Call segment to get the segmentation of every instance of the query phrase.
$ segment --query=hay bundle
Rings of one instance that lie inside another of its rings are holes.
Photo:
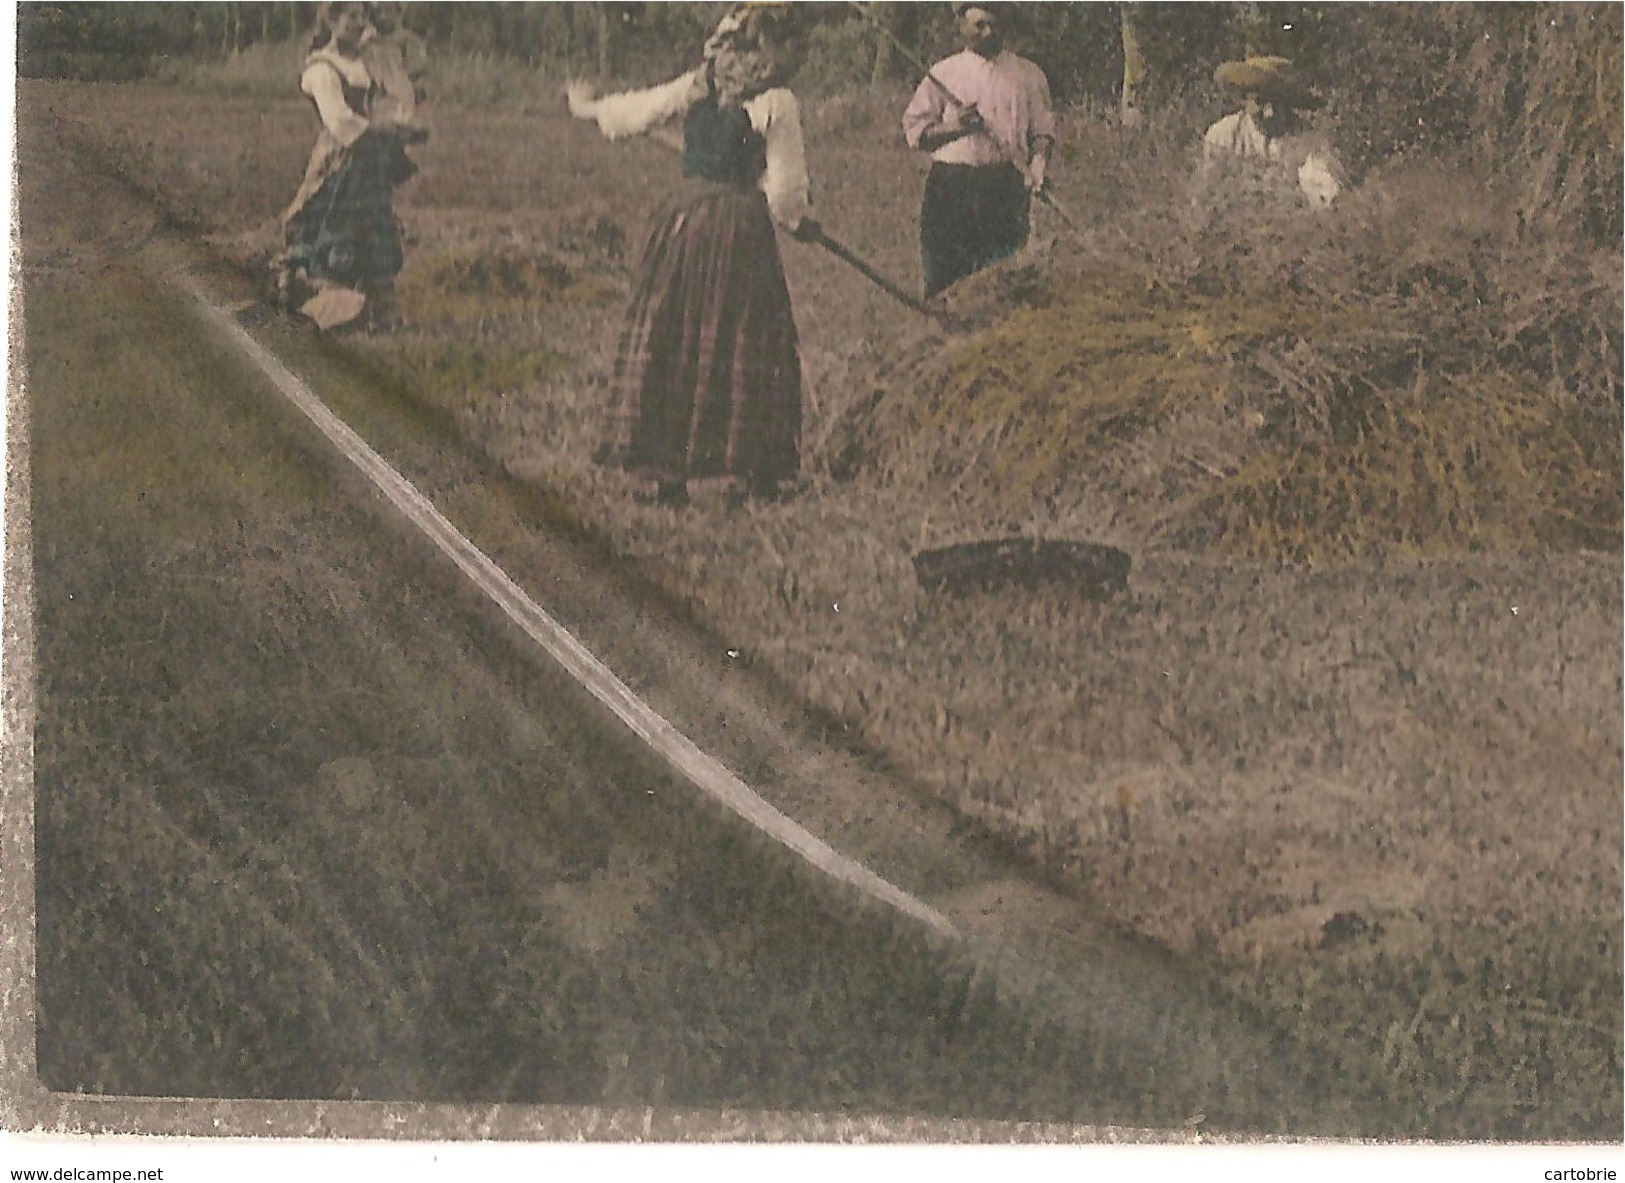
[[[977,516],[1023,521],[1039,506],[1080,505],[1084,491],[1133,511],[1137,545],[1214,546],[1266,561],[1320,562],[1380,555],[1619,548],[1621,528],[1621,355],[1618,257],[1557,236],[1523,234],[1514,203],[1470,182],[1472,174],[1447,163],[1402,161],[1372,179],[1328,220],[1263,218],[1218,208],[1187,220],[1152,253],[1085,251],[993,269],[953,290],[954,312],[980,328],[960,340],[930,341],[875,374],[870,398],[846,416],[838,475],[865,476],[892,487],[927,490]],[[1194,453],[1217,457],[1193,479],[1168,465]]]
[[[1347,439],[1324,438],[1273,450],[1258,457],[1220,487],[1194,500],[1182,514],[1177,536],[1185,544],[1212,543],[1244,556],[1314,563],[1387,554],[1435,557],[1467,551],[1503,552],[1618,547],[1621,524],[1617,441],[1575,412],[1554,415],[1544,393],[1497,377],[1472,381],[1419,382],[1409,390],[1369,392]]]
[[[845,423],[848,474],[866,470],[885,482],[913,488],[934,486],[990,513],[1017,517],[1035,501],[1065,496],[1069,486],[1108,478],[1126,443],[1194,409],[1211,406],[1231,390],[1233,361],[1266,341],[1330,333],[1336,328],[1323,310],[1288,294],[1253,302],[1219,300],[1169,290],[1131,273],[1112,271],[1053,272],[1043,281],[1018,270],[972,282],[1023,287],[1020,307],[981,332],[946,346],[934,341],[875,377],[871,397]]]

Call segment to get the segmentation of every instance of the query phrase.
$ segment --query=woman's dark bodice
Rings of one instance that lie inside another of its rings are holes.
[[[372,94],[375,85],[370,79],[366,85],[358,86],[351,83],[345,72],[328,63],[339,80],[344,101],[351,111],[364,118],[370,118]]]
[[[690,110],[686,118],[684,128],[683,173],[688,177],[741,187],[755,186],[765,167],[765,142],[752,126],[749,114],[740,107],[723,107],[713,98],[705,99]]]
[[[346,104],[357,114],[365,117],[369,116],[371,87],[355,87],[346,82],[343,85],[343,93]]]

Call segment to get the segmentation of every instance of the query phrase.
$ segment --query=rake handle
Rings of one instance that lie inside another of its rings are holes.
[[[943,321],[943,316],[899,287],[876,270],[842,243],[832,238],[820,227],[814,236],[808,239],[852,267],[895,300],[917,313],[934,320]]]
[[[903,59],[923,74],[925,79],[934,85],[947,101],[958,108],[966,105],[934,72],[932,68],[921,59],[894,33],[858,0],[848,0],[850,7],[855,8],[865,20],[890,41]],[[1077,232],[1078,227],[1075,221],[1045,188],[1035,189],[1035,196],[1057,214],[1070,231]],[[1026,163],[1016,159],[1009,145],[1000,145],[1020,168]]]

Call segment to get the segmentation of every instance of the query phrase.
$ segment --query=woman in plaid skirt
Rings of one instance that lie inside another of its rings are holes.
[[[597,459],[655,480],[663,504],[686,505],[691,479],[731,477],[753,495],[770,496],[798,476],[801,427],[801,376],[796,332],[774,224],[801,238],[814,238],[798,102],[786,85],[795,64],[788,4],[745,4],[730,11],[706,45],[704,66],[658,88],[597,98],[578,86],[568,92],[572,115],[593,119],[612,141],[683,117],[683,183],[655,213],[641,261],[618,357],[608,436]]]

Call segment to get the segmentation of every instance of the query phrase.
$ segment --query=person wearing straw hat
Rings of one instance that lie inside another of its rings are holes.
[[[1320,106],[1320,99],[1306,83],[1288,58],[1268,56],[1225,62],[1215,70],[1215,80],[1227,90],[1241,94],[1243,108],[1215,122],[1203,136],[1201,173],[1208,183],[1220,177],[1240,181],[1320,210],[1330,206],[1343,190],[1342,170],[1330,148],[1307,128],[1303,114]]]
[[[929,298],[958,281],[1019,251],[1028,240],[1031,197],[1044,189],[1055,140],[1055,123],[1047,78],[1038,66],[1005,48],[1008,5],[958,3],[954,7],[962,51],[933,65],[908,104],[902,122],[907,144],[932,156],[919,221],[925,296]]]
[[[704,47],[702,66],[654,89],[596,97],[581,83],[567,89],[570,112],[593,120],[610,140],[649,132],[681,117],[683,182],[655,212],[641,260],[619,352],[608,436],[596,459],[653,479],[662,505],[687,505],[691,480],[726,477],[754,496],[772,496],[798,476],[802,401],[798,339],[774,224],[801,238],[814,239],[799,104],[787,85],[800,58],[789,4],[737,4],[723,19]]]

